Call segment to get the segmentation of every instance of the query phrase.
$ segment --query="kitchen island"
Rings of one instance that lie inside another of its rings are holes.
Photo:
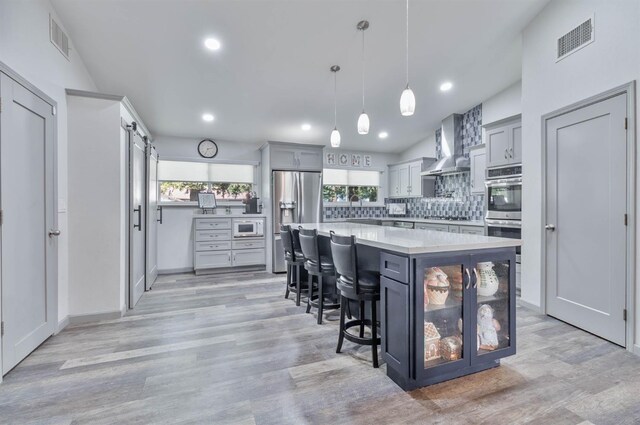
[[[465,234],[375,226],[355,223],[302,223],[303,228],[316,229],[327,247],[331,230],[340,235],[354,235],[358,246],[359,266],[364,269],[379,271],[381,275],[380,327],[381,333],[381,354],[387,365],[387,375],[406,391],[498,366],[501,358],[515,354],[515,248],[521,244],[520,240]]]

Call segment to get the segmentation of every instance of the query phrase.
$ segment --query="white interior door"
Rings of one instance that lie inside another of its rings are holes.
[[[625,93],[547,120],[546,189],[547,194],[546,211],[546,301],[548,314],[623,346],[625,345],[625,323],[623,316],[625,304],[627,260],[626,256],[627,228],[625,224],[627,181],[626,133],[625,124],[627,99]]]
[[[146,264],[146,237],[145,233],[146,225],[145,221],[146,213],[146,147],[144,141],[137,131],[130,131],[130,224],[129,228],[130,236],[130,260],[129,299],[129,308],[133,308],[137,303],[145,290]]]
[[[53,333],[56,325],[56,271],[57,255],[56,234],[49,235],[49,231],[56,229],[54,186],[55,167],[54,118],[51,105],[4,74],[0,74],[0,95],[2,99],[2,111],[0,115],[0,200],[3,216],[1,231],[1,261],[2,319],[4,323],[4,335],[2,339],[2,375],[6,374]]]
[[[146,290],[150,290],[158,275],[157,256],[158,251],[157,242],[157,237],[160,212],[158,208],[158,177],[157,173],[158,167],[158,157],[155,148],[149,147],[147,170],[148,175],[147,192],[148,205],[147,212],[147,263]]]

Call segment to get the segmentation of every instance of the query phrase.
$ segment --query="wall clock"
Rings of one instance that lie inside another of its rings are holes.
[[[203,139],[198,145],[198,153],[204,158],[209,158],[207,159],[214,158],[218,153],[218,147],[216,143],[212,140],[208,139]]]

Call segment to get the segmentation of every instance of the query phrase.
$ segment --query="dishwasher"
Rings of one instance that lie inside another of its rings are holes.
[[[393,223],[393,227],[395,227],[407,229],[414,229],[414,223],[412,222],[396,221]]]

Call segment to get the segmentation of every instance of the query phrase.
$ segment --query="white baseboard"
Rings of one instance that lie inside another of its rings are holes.
[[[68,315],[69,325],[83,324],[101,321],[104,320],[111,320],[120,318],[124,315],[122,311],[119,310],[117,311],[98,313],[83,314],[77,315]]]
[[[521,300],[523,299],[518,299],[517,302],[519,305],[529,310],[531,310],[537,313],[542,314],[542,312],[540,306],[537,306],[528,302]]]
[[[635,344],[632,351],[634,355],[640,356],[640,346],[639,344]]]
[[[56,331],[55,330],[54,335],[56,335],[59,333],[70,324],[70,320],[68,315],[58,322],[58,325]]]
[[[181,274],[179,273],[193,273],[194,271],[193,267],[187,267],[185,268],[165,269],[160,270],[159,268],[158,273],[158,275]]]

